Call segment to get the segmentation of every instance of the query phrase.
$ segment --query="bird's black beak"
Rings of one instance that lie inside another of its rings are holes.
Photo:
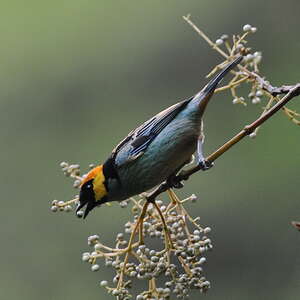
[[[96,203],[92,202],[82,202],[82,200],[76,209],[76,214],[79,216],[77,213],[86,205],[86,207],[83,215],[83,219],[85,219],[91,210],[96,206],[97,206]]]
[[[218,85],[222,80],[234,67],[240,63],[243,58],[243,56],[240,56],[230,63],[218,74],[209,82],[203,90],[203,94],[204,93],[208,94],[214,91]]]
[[[230,63],[219,73],[212,79],[209,82],[194,98],[196,100],[198,97],[199,105],[200,108],[203,112],[215,90],[218,85],[227,74],[237,65],[242,61],[243,57],[244,56],[240,56]]]
[[[92,181],[94,180],[90,180],[88,181],[82,185],[80,192],[79,199],[79,204],[76,209],[76,213],[78,217],[79,216],[78,212],[85,206],[86,206],[83,216],[84,220],[86,218],[89,213],[93,208],[97,206],[93,189],[93,185]]]
[[[79,218],[80,216],[81,218],[82,214],[77,213],[86,206],[84,213],[83,212],[83,219],[85,219],[91,210],[92,210],[96,207],[101,205],[107,202],[109,202],[109,200],[107,196],[103,196],[101,199],[96,201],[95,195],[93,187],[93,179],[91,179],[83,184],[81,187],[79,197],[79,203],[76,209],[76,213]]]

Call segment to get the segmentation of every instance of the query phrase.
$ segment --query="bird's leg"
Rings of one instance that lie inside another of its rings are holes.
[[[145,197],[147,201],[147,202],[152,203],[154,202],[157,196],[166,191],[169,189],[169,186],[167,182],[165,181],[164,181],[157,187],[152,191],[148,193]]]
[[[200,135],[198,139],[197,146],[197,163],[198,167],[204,171],[209,169],[215,164],[212,162],[210,162],[206,160],[203,154],[203,146],[205,138],[204,132],[203,129],[203,122],[201,122],[201,131]]]
[[[170,188],[168,189],[173,188],[179,189],[183,187],[184,185],[182,181],[178,175],[179,171],[186,165],[188,164],[193,160],[191,156],[191,159],[183,164],[171,175],[167,178],[166,182],[169,187]]]
[[[184,185],[181,180],[178,180],[177,173],[177,172],[168,177],[167,181],[166,181],[170,188],[174,188],[179,189],[183,187]]]
[[[200,133],[197,144],[197,153],[196,158],[197,164],[191,168],[182,170],[177,176],[176,175],[175,181],[179,182],[188,180],[191,175],[201,170],[207,170],[211,168],[214,164],[213,162],[206,160],[203,154],[203,146],[205,137],[203,129],[203,122],[201,122],[201,126]]]
[[[203,150],[204,138],[203,139],[199,138],[198,140],[197,147],[197,165],[204,171],[205,171],[211,168],[214,164],[213,162],[208,162],[210,161],[205,160],[205,158],[203,154]]]

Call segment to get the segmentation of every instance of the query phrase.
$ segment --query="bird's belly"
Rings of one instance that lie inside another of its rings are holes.
[[[144,154],[135,160],[121,167],[118,171],[122,185],[115,189],[114,199],[119,200],[125,199],[131,196],[139,194],[152,188],[164,181],[186,163],[190,160],[192,154],[196,151],[200,128],[199,124],[188,120],[178,120],[170,124],[162,131],[148,147]]]

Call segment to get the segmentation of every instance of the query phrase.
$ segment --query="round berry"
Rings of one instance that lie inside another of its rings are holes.
[[[51,209],[52,212],[57,212],[58,211],[58,207],[56,206],[52,206]]]
[[[243,31],[246,32],[250,31],[252,27],[250,24],[247,24],[243,26]]]
[[[76,214],[78,218],[82,218],[84,213],[83,211],[77,211]]]
[[[91,270],[94,272],[98,271],[100,268],[98,264],[94,264],[91,266]]]
[[[100,286],[105,287],[108,285],[108,282],[104,280],[100,282]]]
[[[223,40],[221,39],[217,39],[215,42],[216,45],[219,46],[223,44]]]

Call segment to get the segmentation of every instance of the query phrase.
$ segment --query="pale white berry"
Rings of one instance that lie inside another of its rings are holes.
[[[84,212],[82,211],[77,211],[76,214],[78,218],[84,217],[83,216]]]
[[[64,162],[61,162],[60,165],[60,167],[64,168],[68,166],[68,163]]]
[[[194,194],[193,193],[190,197],[191,201],[194,202],[197,200],[197,196]]]
[[[250,31],[252,27],[250,24],[247,24],[243,26],[243,31],[246,32]]]
[[[240,49],[244,48],[243,44],[239,44],[236,46],[236,50],[242,50]]]
[[[105,287],[108,285],[108,282],[104,280],[100,282],[100,286]]]
[[[253,98],[255,95],[255,93],[254,92],[250,92],[248,95],[249,98]]]
[[[74,189],[75,188],[78,188],[81,184],[81,180],[77,179],[76,179],[73,184]]]
[[[120,202],[119,203],[120,207],[124,208],[128,206],[128,202],[126,201],[122,201]]]
[[[253,60],[254,56],[251,54],[247,54],[244,58],[245,62],[251,62]]]
[[[259,97],[263,96],[263,92],[260,90],[259,89],[256,93],[256,96]]]
[[[94,264],[91,266],[91,270],[94,272],[98,271],[100,267],[99,266],[98,264]]]
[[[199,264],[202,264],[206,262],[206,258],[205,257],[201,257],[199,261]]]
[[[252,100],[253,105],[254,104],[257,104],[261,102],[261,99],[258,97],[254,97]]]
[[[73,211],[72,210],[72,206],[68,205],[64,207],[64,211],[67,212]]]
[[[102,248],[101,244],[97,243],[96,245],[95,243],[94,249],[97,251],[101,251]]]
[[[83,253],[82,257],[82,261],[87,262],[90,258],[90,254],[88,253]]]
[[[52,212],[57,212],[58,208],[57,206],[52,206],[51,209]]]
[[[227,34],[223,34],[220,38],[224,41],[228,40],[229,38],[229,36]]]
[[[232,101],[233,104],[238,104],[240,102],[238,98],[234,98]]]
[[[116,289],[115,288],[112,292],[113,297],[114,296],[118,296],[120,293],[120,291]]]
[[[205,235],[206,234],[210,232],[211,232],[211,228],[210,227],[206,227],[206,229],[205,227],[203,231]]]
[[[218,46],[223,44],[223,40],[221,39],[217,39],[215,42],[216,45]]]

